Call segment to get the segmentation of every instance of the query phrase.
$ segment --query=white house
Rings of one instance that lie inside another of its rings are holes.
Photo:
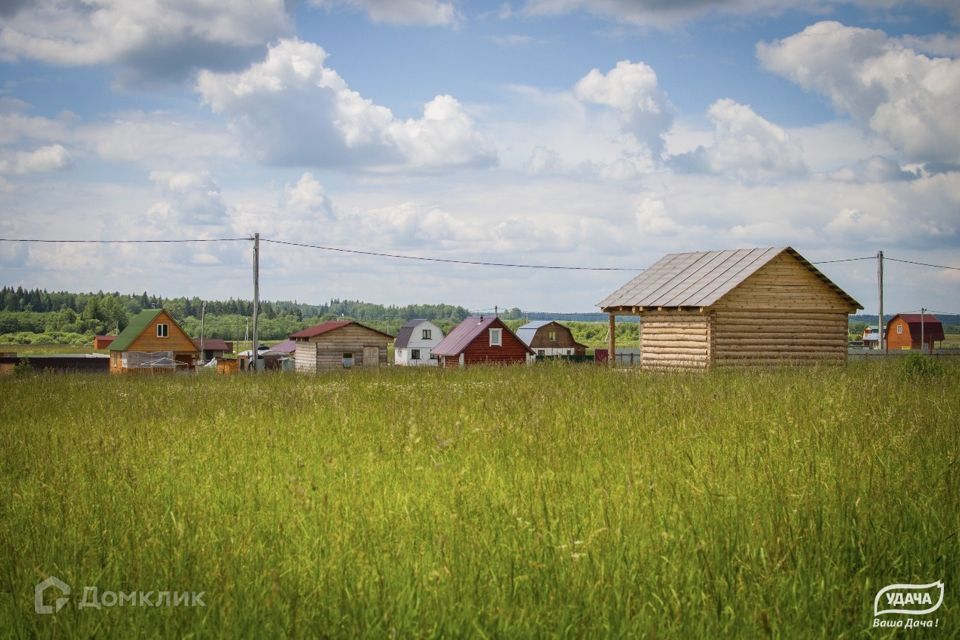
[[[403,366],[437,366],[437,360],[433,355],[433,349],[444,337],[442,330],[430,321],[423,319],[415,319],[407,322],[399,331],[394,344],[395,350],[394,360],[396,365]]]

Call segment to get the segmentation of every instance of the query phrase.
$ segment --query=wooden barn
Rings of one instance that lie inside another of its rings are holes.
[[[923,349],[929,352],[933,350],[935,341],[941,341],[945,339],[942,323],[935,315],[925,313],[923,314],[897,314],[887,323],[886,336],[887,350],[916,350]]]
[[[714,366],[844,363],[847,356],[848,315],[862,306],[790,247],[669,254],[602,301],[599,306],[609,315],[609,350],[615,352],[615,319],[617,315],[639,315],[641,319],[640,345],[643,368],[702,368]]]
[[[433,353],[439,358],[440,366],[451,367],[491,363],[505,364],[526,363],[528,355],[533,355],[532,350],[521,340],[496,316],[485,318],[481,316],[467,318],[456,327],[433,349]]]
[[[344,320],[325,322],[292,334],[288,337],[296,343],[295,362],[297,372],[312,373],[356,367],[378,367],[387,365],[387,349],[394,336],[365,326],[355,321]]]
[[[160,371],[193,370],[199,351],[191,339],[170,314],[163,309],[147,309],[132,318],[127,326],[110,345],[110,371],[114,373],[141,371],[159,372]]]
[[[413,319],[404,324],[399,331],[394,344],[394,364],[401,366],[437,366],[437,360],[433,355],[433,350],[444,338],[443,331],[433,323],[425,319]]]
[[[547,357],[568,356],[583,356],[586,352],[586,345],[576,342],[569,327],[563,325],[555,321],[532,321],[518,328],[516,335],[539,356]]]

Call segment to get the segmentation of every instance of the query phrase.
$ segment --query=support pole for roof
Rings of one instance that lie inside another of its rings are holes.
[[[611,369],[616,367],[616,319],[615,314],[612,312],[608,314],[608,365]]]
[[[259,352],[258,335],[259,286],[259,248],[260,234],[255,232],[254,237],[253,260],[254,284],[254,293],[252,317],[253,317],[253,330],[252,357],[253,371],[257,373],[258,357]]]

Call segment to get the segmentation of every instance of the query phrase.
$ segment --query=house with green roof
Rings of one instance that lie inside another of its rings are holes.
[[[171,371],[194,368],[199,351],[193,341],[171,315],[163,309],[145,309],[131,319],[127,326],[110,345],[110,372],[121,373],[136,371]]]

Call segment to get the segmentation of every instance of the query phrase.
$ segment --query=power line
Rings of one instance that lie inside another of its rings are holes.
[[[646,269],[642,269],[619,267],[591,267],[533,264],[503,263],[494,262],[452,259],[404,255],[352,249],[325,246],[261,238],[261,242],[316,249],[320,250],[399,259],[480,266],[486,266],[537,269],[596,271],[623,271],[638,272]]]
[[[937,268],[945,269],[956,270],[960,271],[960,267],[951,266],[934,264],[915,261],[886,257],[887,260],[903,263],[916,265]]]
[[[251,237],[235,237],[233,238],[184,239],[127,239],[105,240],[79,239],[40,239],[32,238],[26,239],[0,238],[0,242],[23,243],[98,244],[138,244],[161,243],[195,243],[218,242],[247,241],[252,241]]]
[[[865,257],[860,257],[840,259],[816,261],[812,261],[811,264],[822,264],[839,263],[856,261],[871,260],[876,260],[876,256],[869,256]]]

